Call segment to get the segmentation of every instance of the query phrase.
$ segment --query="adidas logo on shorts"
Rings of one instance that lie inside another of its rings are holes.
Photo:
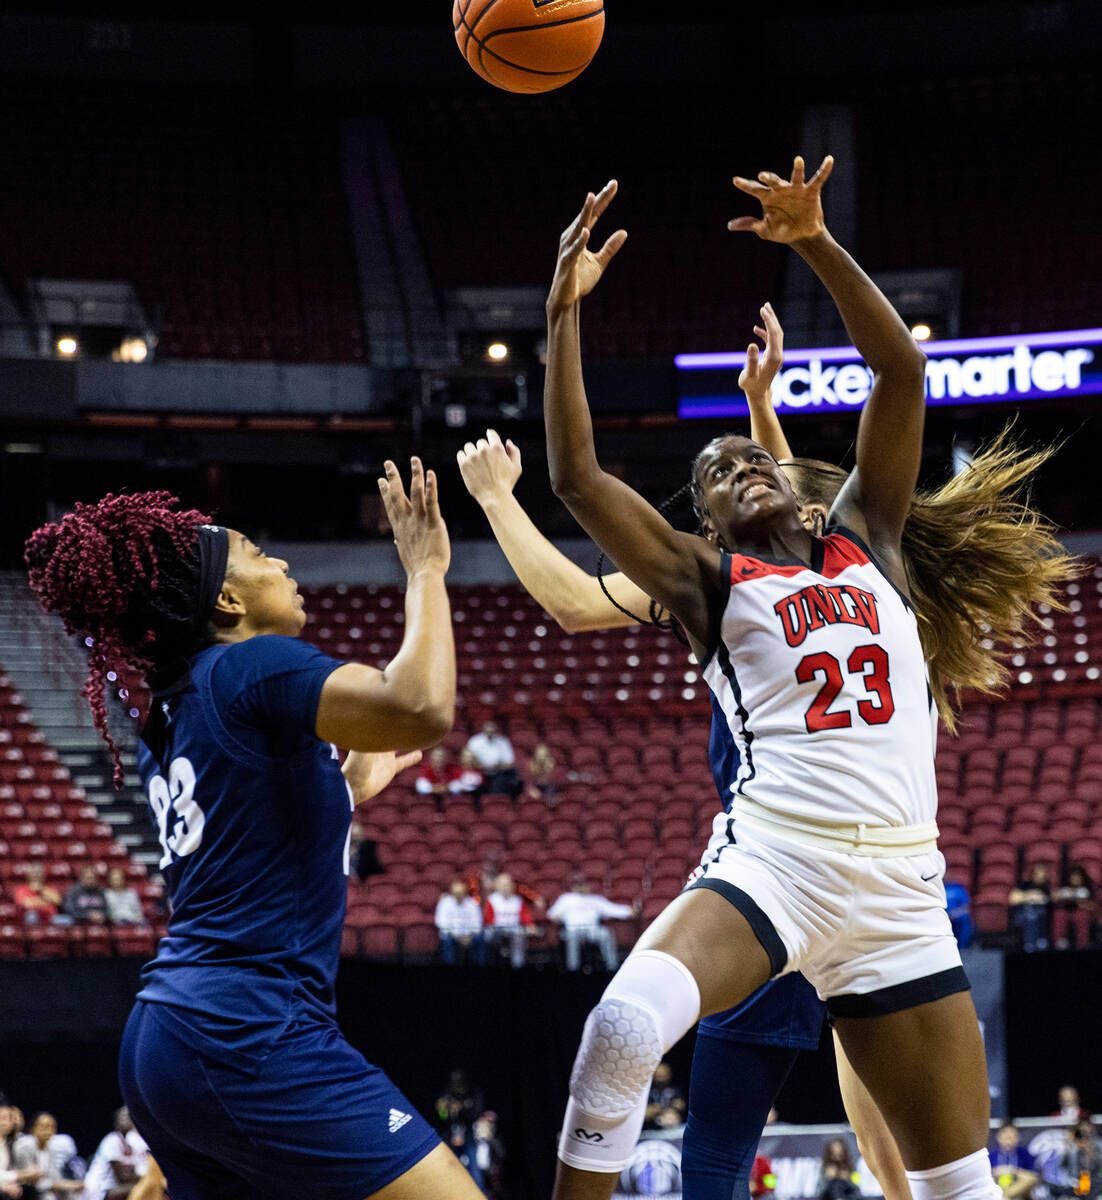
[[[388,1127],[391,1134],[395,1133],[412,1120],[411,1115],[400,1111],[391,1107],[389,1114],[389,1118]]]

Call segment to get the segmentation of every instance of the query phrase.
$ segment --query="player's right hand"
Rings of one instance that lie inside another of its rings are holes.
[[[608,265],[627,239],[627,231],[620,229],[613,233],[598,252],[588,250],[590,234],[596,222],[610,204],[618,189],[617,181],[611,179],[598,194],[589,193],[580,213],[561,236],[557,263],[547,302],[548,316],[556,315],[574,306],[596,286]]]
[[[747,350],[747,362],[738,379],[738,385],[751,403],[769,400],[773,382],[783,363],[783,329],[771,305],[768,301],[760,310],[764,326],[754,326],[754,332],[765,344],[763,355],[755,342],[750,343]]]
[[[736,176],[733,181],[735,188],[761,201],[762,218],[745,217],[735,218],[728,223],[728,230],[752,232],[764,240],[787,244],[816,237],[826,231],[821,201],[821,190],[833,170],[834,158],[828,155],[811,178],[806,180],[804,159],[797,156],[794,160],[791,178],[786,180],[772,172],[761,171],[755,181]]]
[[[457,460],[463,480],[470,494],[482,506],[512,493],[522,472],[521,454],[519,448],[510,439],[503,444],[498,433],[490,428],[482,439],[467,443],[457,454]]]
[[[450,563],[450,543],[446,527],[440,513],[436,474],[430,470],[426,473],[419,457],[410,459],[411,469],[410,490],[407,498],[397,466],[388,459],[384,465],[385,476],[378,483],[386,514],[394,535],[394,541],[404,568],[410,577],[423,570],[446,572]]]

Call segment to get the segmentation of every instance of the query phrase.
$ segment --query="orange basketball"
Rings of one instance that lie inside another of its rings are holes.
[[[510,92],[533,93],[551,91],[575,79],[593,59],[604,33],[604,0],[453,0],[453,23],[457,44],[470,66],[487,81]]]

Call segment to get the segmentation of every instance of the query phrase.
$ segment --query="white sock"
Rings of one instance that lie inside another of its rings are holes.
[[[983,1149],[955,1161],[933,1168],[916,1171],[906,1170],[913,1200],[998,1200],[1002,1193],[992,1176],[990,1161],[987,1150]]]

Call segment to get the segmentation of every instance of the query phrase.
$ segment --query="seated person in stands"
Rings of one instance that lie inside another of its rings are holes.
[[[955,938],[962,949],[971,946],[973,938],[973,926],[970,908],[970,897],[966,884],[954,879],[946,879],[945,886],[948,914]]]
[[[485,789],[485,778],[483,773],[477,765],[473,752],[466,748],[460,753],[459,764],[460,771],[452,787],[453,793],[457,795],[469,795],[473,798],[475,810],[480,812],[480,802]]]
[[[515,765],[515,752],[511,742],[500,730],[495,721],[486,721],[480,731],[471,737],[466,748],[471,751],[475,763],[485,776],[484,794],[504,794],[516,799],[522,791],[523,783]]]
[[[1045,865],[1038,863],[1033,865],[1026,879],[1022,880],[1010,893],[1008,899],[1011,921],[1020,930],[1023,950],[1030,952],[1047,949],[1049,944],[1049,917],[1051,889],[1049,868]]]
[[[513,878],[506,872],[497,877],[493,890],[487,898],[484,907],[484,931],[487,944],[491,945],[507,941],[510,948],[510,962],[512,967],[519,968],[525,964],[528,937],[537,932],[531,909],[523,897],[518,894]]]
[[[542,799],[550,809],[557,803],[556,762],[546,744],[540,743],[535,748],[528,764],[528,780],[526,790],[527,796],[532,799]]]
[[[587,943],[597,945],[602,955],[606,969],[612,973],[618,965],[615,939],[612,931],[601,923],[603,919],[627,919],[637,914],[638,907],[614,903],[603,896],[594,894],[588,880],[581,874],[572,879],[571,889],[561,894],[548,911],[548,918],[561,923],[567,970],[574,971],[580,969],[582,946]]]
[[[113,1130],[102,1138],[84,1178],[84,1193],[80,1200],[128,1200],[134,1185],[147,1171],[149,1153],[147,1144],[134,1127],[128,1109],[124,1106],[116,1110]]]
[[[822,1156],[817,1200],[848,1200],[860,1197],[859,1176],[855,1168],[848,1144],[844,1138],[832,1138],[824,1146]]]
[[[61,896],[58,890],[45,882],[45,870],[42,862],[33,862],[28,866],[24,882],[16,887],[13,892],[13,901],[20,908],[25,924],[50,923],[57,917],[61,904]]]
[[[66,892],[62,906],[64,914],[77,924],[105,925],[108,917],[107,903],[104,891],[100,886],[95,868],[91,866],[83,866],[79,873],[78,880]]]
[[[1090,879],[1083,867],[1077,864],[1069,867],[1062,883],[1052,894],[1052,935],[1057,949],[1082,948],[1090,944],[1095,911],[1094,889]]]
[[[107,915],[112,925],[141,925],[145,923],[140,898],[136,890],[127,884],[125,874],[122,868],[116,866],[111,868],[108,875],[108,885],[104,892]]]
[[[40,1112],[31,1124],[31,1132],[20,1137],[15,1146],[16,1167],[25,1173],[24,1200],[31,1196],[36,1200],[63,1200],[66,1196],[83,1191],[83,1163],[78,1156],[75,1143],[69,1135],[59,1133],[56,1118],[48,1112]]]
[[[23,1182],[25,1173],[16,1168],[15,1153],[15,1143],[18,1136],[18,1127],[16,1119],[16,1110],[7,1104],[4,1097],[0,1094],[0,1197],[10,1197],[16,1200],[23,1195]]]
[[[433,795],[438,812],[443,812],[445,798],[455,791],[455,785],[461,774],[461,767],[448,761],[448,753],[444,746],[437,746],[431,751],[428,762],[421,766],[414,783],[415,790],[421,795]]]
[[[650,1128],[668,1127],[669,1119],[662,1120],[663,1114],[671,1111],[677,1114],[681,1120],[677,1123],[683,1123],[687,1113],[687,1102],[684,1092],[673,1083],[672,1069],[667,1061],[662,1061],[655,1070],[647,1102],[645,1121],[645,1127]]]
[[[1012,1122],[1007,1121],[1000,1126],[996,1134],[996,1146],[989,1151],[992,1167],[993,1177],[1007,1200],[1030,1196],[1034,1187],[1040,1180],[1032,1154],[1020,1144],[1019,1132]]]
[[[482,935],[483,921],[482,909],[477,901],[471,897],[466,882],[458,878],[453,880],[448,891],[441,895],[436,905],[434,921],[439,933],[441,958],[445,964],[454,965],[461,954],[480,966],[484,959],[484,944]]]

